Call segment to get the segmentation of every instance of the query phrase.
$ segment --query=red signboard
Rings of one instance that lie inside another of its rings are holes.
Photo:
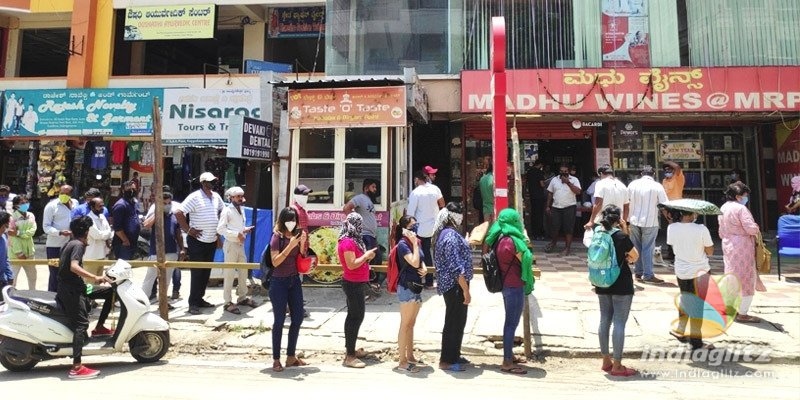
[[[600,113],[621,112],[644,113],[707,112],[747,112],[800,111],[800,66],[784,67],[642,68],[598,69],[551,69],[507,71],[507,87],[506,105],[509,113]],[[492,107],[491,70],[462,71],[462,113],[489,113]]]
[[[391,86],[389,87],[364,87],[317,89],[291,89],[288,94],[289,128],[322,128],[345,127],[382,126],[406,126],[406,91],[404,86]]]

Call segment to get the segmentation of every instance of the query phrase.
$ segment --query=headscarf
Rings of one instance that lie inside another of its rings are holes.
[[[533,254],[526,244],[522,222],[519,214],[515,209],[507,208],[500,212],[497,219],[490,228],[485,239],[487,245],[492,246],[498,241],[501,236],[507,236],[512,238],[517,252],[522,253],[521,268],[521,277],[525,285],[525,294],[527,295],[532,292],[535,279],[532,272]]]
[[[452,212],[445,207],[440,209],[435,220],[434,233],[431,242],[432,246],[431,251],[433,251],[436,245],[439,236],[444,229],[449,227],[455,229],[460,225],[463,219],[463,214],[459,214]]]
[[[358,246],[362,251],[366,251],[366,247],[363,241],[362,234],[363,218],[356,212],[351,212],[346,218],[341,227],[339,238],[340,241],[345,238],[349,238],[355,241]]]
[[[800,192],[800,175],[798,175],[791,178],[791,186],[794,192]]]

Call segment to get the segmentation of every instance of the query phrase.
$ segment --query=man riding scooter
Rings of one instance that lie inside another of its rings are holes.
[[[89,325],[90,300],[104,299],[104,303],[99,318],[96,329],[92,332],[93,336],[104,335],[112,335],[113,331],[103,326],[110,312],[112,304],[113,289],[108,286],[93,286],[85,284],[81,277],[99,284],[110,281],[105,277],[94,275],[83,268],[83,258],[87,243],[88,232],[93,223],[92,219],[88,215],[71,220],[70,227],[73,237],[61,250],[58,273],[58,288],[56,299],[60,306],[70,318],[69,328],[73,329],[73,367],[69,372],[68,377],[72,379],[86,379],[96,377],[100,372],[85,366],[81,363],[82,350],[88,339],[87,332]]]

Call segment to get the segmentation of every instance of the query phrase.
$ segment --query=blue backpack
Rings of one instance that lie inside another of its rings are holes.
[[[611,236],[619,230],[615,227],[610,231],[606,231],[601,225],[595,228],[587,255],[587,261],[589,273],[589,279],[592,285],[602,288],[606,288],[611,286],[616,281],[620,274],[620,270],[612,237]]]

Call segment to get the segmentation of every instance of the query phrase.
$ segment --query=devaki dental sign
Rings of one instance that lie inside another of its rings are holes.
[[[227,157],[232,158],[242,158],[255,160],[272,161],[272,142],[273,124],[269,122],[247,117],[239,115],[230,116],[229,130],[229,134],[227,146]]]

